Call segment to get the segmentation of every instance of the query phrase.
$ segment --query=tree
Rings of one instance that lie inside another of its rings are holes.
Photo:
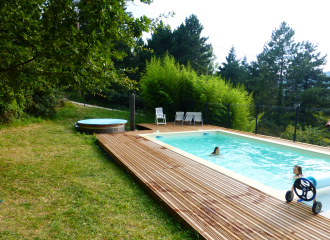
[[[287,104],[294,105],[298,105],[302,103],[302,95],[305,95],[303,99],[306,99],[306,91],[312,88],[317,88],[326,90],[329,86],[329,79],[323,73],[322,67],[326,62],[326,55],[321,57],[321,53],[316,53],[316,46],[307,41],[298,44],[293,59],[292,63],[289,68],[288,71],[287,81],[285,85],[286,93],[285,99]],[[315,90],[307,92],[311,93]]]
[[[147,47],[153,50],[153,56],[159,57],[163,57],[166,53],[166,52],[171,51],[174,45],[174,38],[173,33],[171,30],[170,26],[165,26],[161,20],[160,25],[156,29],[151,35],[151,39],[147,39]]]
[[[294,42],[293,37],[295,33],[285,22],[282,22],[279,29],[273,30],[271,41],[265,44],[263,52],[257,56],[257,62],[250,64],[255,66],[254,70],[255,74],[255,98],[257,103],[267,105],[277,105],[294,106],[302,104],[304,99],[311,99],[303,92],[314,87],[325,89],[329,87],[329,79],[323,73],[322,67],[326,62],[326,55],[321,57],[321,53],[317,53],[317,46],[309,42]],[[311,93],[317,90],[307,91]]]
[[[244,85],[248,85],[248,77],[249,79],[248,66],[249,66],[247,62],[246,57],[242,60],[237,59],[237,58],[234,47],[232,47],[229,52],[228,56],[226,58],[226,62],[222,63],[223,67],[219,66],[217,74],[219,76],[220,74],[222,78],[226,80],[230,80],[235,86],[239,83],[243,83]]]
[[[209,39],[205,37],[201,37],[201,33],[203,28],[198,19],[195,15],[191,15],[190,17],[185,19],[185,23],[183,23],[176,29],[173,32],[168,25],[164,25],[162,21],[155,30],[155,32],[151,34],[151,38],[147,40],[147,45],[143,48],[150,49],[148,61],[154,56],[159,57],[163,57],[167,53],[174,57],[180,64],[187,65],[189,61],[189,65],[199,74],[209,74],[213,73],[214,67],[214,58],[212,45],[205,42]],[[148,53],[143,56],[146,57]]]
[[[301,107],[316,108],[329,108],[330,104],[330,89],[328,88],[314,87],[308,89],[301,93],[300,97],[299,95],[300,105]]]
[[[113,59],[115,70],[120,71],[128,77],[128,78],[137,82],[139,82],[140,78],[141,71],[145,69],[146,63],[146,61],[150,59],[152,54],[145,44],[142,38],[138,39],[137,38],[133,47],[131,47],[127,44],[121,41],[116,44],[115,47],[118,51],[120,49],[125,53],[125,57],[121,59]]]
[[[174,42],[173,46],[170,50],[169,53],[175,57],[175,58],[180,64],[187,65],[189,61],[192,68],[199,74],[208,74],[212,73],[214,68],[213,64],[214,58],[213,49],[211,44],[207,44],[208,37],[201,37],[201,33],[204,28],[200,23],[196,15],[192,14],[190,17],[185,19],[185,23],[182,23],[177,29],[173,31],[173,38]]]
[[[296,46],[293,37],[295,33],[293,29],[288,26],[286,22],[282,22],[279,29],[275,29],[272,33],[271,40],[267,43],[264,46],[263,52],[257,56],[257,59],[260,71],[261,78],[264,82],[267,87],[265,88],[271,93],[266,95],[272,98],[267,103],[275,104],[279,106],[283,104],[284,88],[284,83],[286,80],[286,76],[288,68],[292,61],[293,53]]]
[[[126,12],[126,0],[112,1],[108,0],[80,1],[52,0],[46,1],[42,0],[1,1],[0,6],[0,76],[1,80],[0,87],[0,111],[5,112],[17,105],[25,105],[25,96],[33,93],[33,91],[51,88],[63,88],[70,86],[88,89],[100,90],[110,82],[115,81],[128,82],[127,78],[121,76],[114,67],[113,59],[121,59],[125,54],[115,49],[115,44],[120,41],[132,46],[136,37],[140,37],[143,31],[147,31],[155,25],[153,21],[145,16],[136,19]],[[149,4],[152,0],[139,0],[143,2]],[[81,25],[81,29],[77,26]]]

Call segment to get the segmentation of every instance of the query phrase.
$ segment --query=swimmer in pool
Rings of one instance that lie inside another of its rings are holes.
[[[296,174],[292,177],[290,178],[295,179],[302,177],[303,177],[302,168],[301,166],[297,165],[295,165],[293,169],[293,173]],[[293,189],[294,185],[292,185],[291,194],[292,198],[294,197],[294,193]]]
[[[295,165],[293,169],[293,173],[295,174],[292,178],[296,179],[295,178],[303,177],[302,168],[301,166],[297,165]]]
[[[214,151],[210,154],[212,155],[220,155],[220,148],[219,147],[215,147]]]

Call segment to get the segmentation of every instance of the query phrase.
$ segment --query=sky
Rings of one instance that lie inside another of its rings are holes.
[[[329,15],[330,4],[330,0],[316,0],[312,1],[300,0],[225,0],[205,0],[201,1],[193,0],[155,0],[151,5],[144,4],[137,0],[129,5],[127,10],[133,13],[134,17],[139,17],[145,15],[148,17],[155,18],[164,13],[175,12],[175,16],[162,19],[164,23],[171,26],[172,32],[192,14],[196,15],[200,22],[204,28],[201,35],[205,37],[209,37],[208,43],[212,44],[217,59],[216,60],[219,64],[223,63],[233,45],[238,59],[243,59],[246,55],[248,62],[256,60],[256,55],[262,52],[264,44],[271,40],[271,35],[274,30],[279,28],[280,25],[284,20],[295,32],[294,38],[295,42],[309,41],[314,44],[318,44],[317,52],[321,52],[321,56],[327,55],[327,63],[323,68],[324,72],[330,71],[330,32],[329,27],[330,19]],[[151,37],[150,33],[145,33],[143,37],[145,41]]]

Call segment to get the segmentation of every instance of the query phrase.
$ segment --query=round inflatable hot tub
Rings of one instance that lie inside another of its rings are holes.
[[[101,133],[111,133],[122,132],[126,130],[126,128],[127,120],[119,119],[84,119],[86,120],[81,120],[79,121],[75,124],[77,128],[80,132],[85,132],[86,134]]]

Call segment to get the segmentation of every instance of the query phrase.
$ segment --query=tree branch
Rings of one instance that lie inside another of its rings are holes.
[[[19,70],[17,70],[17,71],[28,74],[35,75],[70,75],[70,73],[58,72],[30,72]]]
[[[14,66],[7,69],[0,69],[0,72],[8,72],[13,71],[20,66],[21,66],[30,62],[31,62],[37,58],[39,56],[37,56],[33,57],[33,58],[29,60]]]

